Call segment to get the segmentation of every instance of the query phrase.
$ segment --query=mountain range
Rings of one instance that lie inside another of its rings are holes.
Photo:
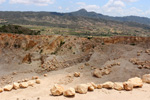
[[[150,18],[135,16],[115,17],[105,15],[94,12],[88,12],[88,11],[84,9],[80,9],[80,10],[73,12],[68,13],[50,12],[43,12],[45,11],[40,12],[36,12],[28,11],[24,12],[16,11],[0,11],[0,20],[2,20],[2,22],[6,22],[3,24],[8,24],[27,25],[46,26],[51,27],[55,27],[58,29],[53,31],[53,29],[47,30],[46,31],[46,32],[50,31],[51,33],[55,33],[60,34],[58,33],[65,34],[63,33],[76,34],[81,34],[93,35],[106,34],[113,35],[111,34],[117,35],[115,34],[128,35],[130,34],[135,35],[142,35],[150,36]],[[63,31],[61,31],[61,28],[63,28]],[[40,29],[43,30],[45,29]]]

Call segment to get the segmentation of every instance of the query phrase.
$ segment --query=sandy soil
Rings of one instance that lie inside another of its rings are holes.
[[[9,92],[4,92],[0,93],[0,100],[85,100],[83,99],[90,100],[101,100],[99,99],[106,100],[150,100],[150,84],[144,84],[143,88],[134,89],[133,91],[119,91],[103,89],[97,89],[93,92],[89,92],[86,94],[76,94],[76,96],[72,98],[67,98],[63,96],[59,96],[57,97],[51,96],[50,90],[54,84],[59,84],[65,87],[66,89],[70,87],[74,87],[79,84],[85,84],[91,82],[93,82],[97,84],[101,84],[108,81],[117,82],[123,82],[127,80],[132,77],[142,77],[142,75],[150,73],[150,69],[138,69],[138,65],[134,65],[128,60],[131,58],[137,58],[141,60],[141,61],[150,60],[150,55],[143,52],[140,56],[137,56],[137,52],[141,50],[145,51],[145,48],[142,46],[134,46],[127,44],[121,44],[101,45],[97,44],[93,49],[92,45],[88,50],[88,46],[91,42],[87,45],[81,46],[81,44],[85,44],[87,43],[78,43],[71,45],[73,49],[68,49],[73,42],[76,41],[73,37],[71,42],[65,43],[58,51],[56,55],[46,55],[45,61],[51,60],[55,57],[58,60],[56,66],[59,66],[58,70],[48,72],[45,70],[43,71],[40,66],[41,62],[40,60],[35,60],[31,62],[33,63],[28,64],[24,63],[20,63],[23,57],[21,56],[30,52],[33,57],[39,58],[39,53],[28,51],[24,51],[4,49],[3,50],[0,56],[0,88],[8,84],[12,84],[13,82],[17,82],[18,80],[27,79],[31,79],[32,76],[38,76],[41,80],[41,84],[35,84],[34,87],[30,87],[23,89],[13,90]],[[119,66],[115,66],[111,68],[112,72],[108,75],[106,75],[101,78],[97,78],[92,75],[93,71],[90,67],[102,68],[115,62],[119,62],[122,64]],[[81,77],[77,78],[73,76],[74,72],[81,72]],[[62,63],[70,65],[66,68],[62,67],[60,62],[64,62]],[[85,65],[88,61],[89,67]],[[44,77],[44,73],[48,75],[47,77]],[[84,69],[79,68],[84,65]],[[85,50],[88,52],[83,52]]]

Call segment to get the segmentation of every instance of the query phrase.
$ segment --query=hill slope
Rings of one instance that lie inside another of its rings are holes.
[[[6,20],[5,21],[9,24],[29,25],[47,26],[52,28],[45,29],[37,27],[36,29],[41,30],[39,31],[44,30],[44,33],[53,34],[81,35],[85,35],[104,36],[123,35],[142,36],[149,36],[150,28],[150,26],[145,24],[140,24],[135,22],[131,19],[137,20],[134,18],[129,17],[121,18],[105,16],[101,14],[98,14],[94,12],[87,12],[86,10],[82,9],[76,12],[67,13],[47,12],[0,12],[0,19]],[[134,22],[128,22],[129,20],[133,21]],[[138,22],[144,22],[142,20]],[[136,18],[138,19],[139,17]],[[144,21],[147,22],[149,21]],[[58,29],[53,29],[56,28]],[[117,22],[116,20],[117,18]]]

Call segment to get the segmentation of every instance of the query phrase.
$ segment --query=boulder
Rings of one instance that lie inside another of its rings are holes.
[[[102,89],[102,85],[100,84],[98,84],[97,87],[97,89]]]
[[[114,83],[112,82],[106,82],[104,83],[103,83],[102,87],[105,88],[109,89],[113,89],[114,87]]]
[[[64,90],[64,88],[62,86],[55,84],[51,90],[50,90],[52,94],[52,95],[57,96],[59,96],[63,94]]]
[[[38,85],[39,83],[40,85],[41,81],[40,79],[36,79],[35,81]]]
[[[134,88],[138,87],[142,87],[143,85],[142,79],[137,77],[133,77],[135,78],[131,78],[127,81],[131,83],[132,83]]]
[[[75,72],[74,75],[76,77],[80,77],[80,72]]]
[[[4,87],[4,91],[11,91],[13,89],[13,85],[7,85]]]
[[[115,82],[114,85],[114,89],[119,91],[124,89],[123,84],[121,83]]]
[[[2,87],[1,89],[0,87],[0,93],[4,92],[3,91]]]
[[[101,78],[102,76],[102,74],[100,70],[99,69],[95,69],[93,73],[94,76],[98,78]]]
[[[80,84],[76,86],[75,91],[78,93],[82,94],[86,94],[88,90],[88,85],[86,84]]]
[[[13,83],[13,89],[15,89],[16,90],[20,88],[19,83],[15,83],[17,82]]]
[[[142,80],[143,82],[148,83],[150,84],[150,74],[146,74],[142,76]]]
[[[74,88],[70,88],[66,90],[63,92],[63,94],[64,96],[69,97],[75,96],[75,89]]]
[[[21,82],[23,83],[20,83],[19,87],[20,85],[20,88],[27,88],[28,86],[28,82]]]
[[[133,84],[129,82],[125,82],[124,81],[123,86],[126,91],[130,91],[133,90]]]

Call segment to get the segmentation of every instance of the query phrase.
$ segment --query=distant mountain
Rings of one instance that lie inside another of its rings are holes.
[[[150,25],[150,18],[145,17],[133,16],[118,17],[114,17],[100,14],[93,12],[88,12],[88,11],[84,9],[81,9],[75,12],[71,12],[72,15],[75,16],[81,16],[93,18],[100,18],[104,19],[117,21],[126,22],[136,22],[137,23]]]
[[[37,28],[38,30],[43,31],[41,30],[46,30],[45,33],[49,32],[57,34],[63,34],[80,35],[80,34],[85,35],[105,36],[121,35],[144,36],[150,36],[150,19],[148,18],[135,16],[117,17],[113,17],[100,14],[93,12],[89,12],[84,9],[82,9],[77,11],[68,13],[50,12],[35,12],[27,11],[29,12],[10,11],[0,11],[0,19],[5,21],[5,23],[1,22],[1,24],[8,24],[27,25],[43,26],[47,26],[52,29],[41,29]]]

